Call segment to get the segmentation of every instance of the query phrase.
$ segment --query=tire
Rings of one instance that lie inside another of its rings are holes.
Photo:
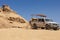
[[[37,29],[37,25],[34,23],[32,27],[32,29]]]
[[[46,30],[50,30],[51,29],[50,25],[46,24],[48,25],[45,26]]]
[[[44,29],[44,27],[41,27],[41,29]]]
[[[60,28],[57,27],[53,28],[53,30],[60,30],[58,29]]]

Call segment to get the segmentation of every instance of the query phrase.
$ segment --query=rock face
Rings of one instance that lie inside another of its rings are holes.
[[[0,9],[0,28],[30,28],[29,22],[25,20],[22,16],[19,15],[11,9],[10,8],[8,5],[3,5]]]

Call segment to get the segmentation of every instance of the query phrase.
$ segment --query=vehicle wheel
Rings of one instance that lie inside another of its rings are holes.
[[[50,30],[51,29],[50,25],[46,24],[48,25],[45,26],[46,30]]]
[[[57,27],[53,28],[53,30],[60,30],[58,29],[60,28]]]
[[[37,26],[34,22],[32,29],[37,29]]]
[[[41,27],[41,29],[44,29],[44,27]]]

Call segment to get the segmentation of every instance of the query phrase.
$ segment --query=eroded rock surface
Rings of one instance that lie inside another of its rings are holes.
[[[14,11],[11,9],[10,8],[8,5],[3,5],[0,9],[0,28],[30,28],[30,26],[28,22],[29,21],[26,21],[23,17],[19,15]]]

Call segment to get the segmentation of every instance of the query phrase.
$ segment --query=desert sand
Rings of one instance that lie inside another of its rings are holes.
[[[35,30],[27,29],[29,30],[16,28],[10,28],[6,29],[2,28],[4,29],[0,29],[0,40],[60,40],[60,30],[55,31],[53,30]]]

